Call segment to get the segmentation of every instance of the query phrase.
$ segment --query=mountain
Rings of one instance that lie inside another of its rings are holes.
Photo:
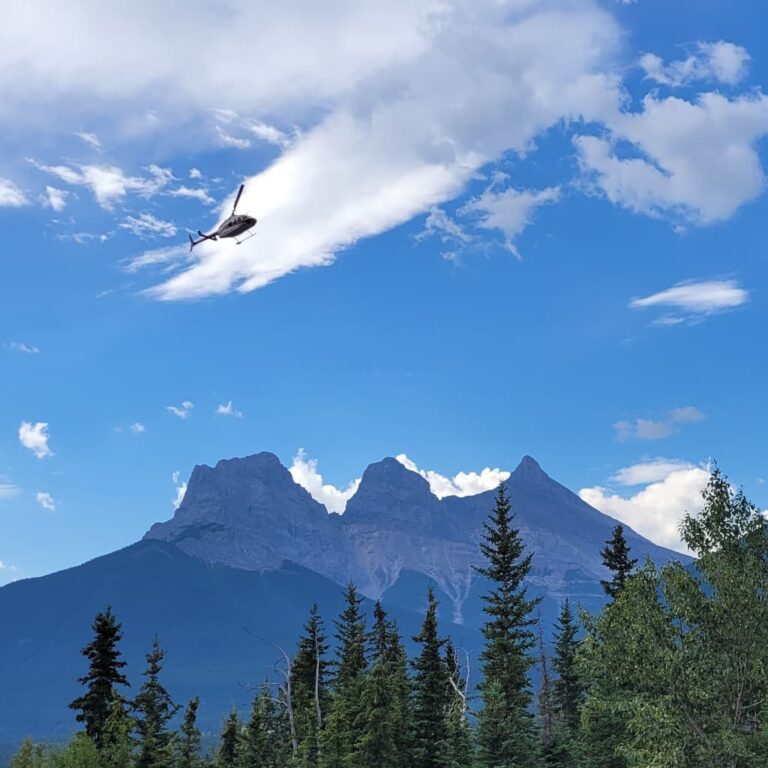
[[[164,540],[205,561],[264,573],[288,559],[343,585],[351,578],[367,597],[379,598],[395,585],[403,572],[419,573],[436,583],[450,599],[455,622],[462,622],[465,603],[476,580],[472,567],[481,564],[478,545],[484,522],[493,507],[494,490],[473,496],[436,498],[426,480],[391,457],[368,466],[343,515],[330,514],[293,480],[289,472],[271,452],[246,457],[221,461],[214,468],[199,466],[194,469],[184,498],[172,520],[152,526],[145,538]],[[575,494],[549,477],[532,457],[525,456],[507,481],[507,487],[523,538],[534,554],[530,583],[558,599],[567,596],[590,603],[603,600],[599,580],[605,576],[599,551],[610,536],[616,521],[594,509]],[[678,554],[657,546],[627,527],[626,534],[629,545],[641,562],[647,555],[660,565]]]
[[[194,468],[183,501],[170,521],[154,524],[141,542],[65,571],[0,587],[0,745],[17,743],[25,735],[62,737],[74,729],[74,718],[66,706],[78,693],[77,677],[86,671],[79,650],[89,641],[94,613],[110,604],[124,627],[123,647],[134,692],[139,687],[146,653],[156,633],[167,650],[165,681],[178,702],[200,694],[202,728],[215,732],[232,704],[245,709],[256,685],[269,673],[278,654],[272,643],[291,648],[312,603],[317,601],[329,632],[342,603],[342,587],[352,578],[369,599],[381,599],[407,639],[419,629],[428,584],[434,583],[440,603],[441,629],[476,658],[481,645],[482,595],[488,585],[472,570],[480,562],[478,544],[484,522],[493,506],[493,490],[470,497],[436,498],[425,479],[390,457],[368,466],[343,515],[331,514],[302,488],[271,452]],[[604,576],[599,553],[615,523],[548,476],[533,458],[525,457],[506,483],[523,539],[535,553],[529,583],[531,594],[542,597],[542,623],[549,629],[565,596],[594,611],[605,600],[598,581]],[[659,565],[680,555],[656,546],[627,528],[627,538],[635,557],[651,556]]]

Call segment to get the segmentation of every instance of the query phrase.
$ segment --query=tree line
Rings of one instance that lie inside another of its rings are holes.
[[[703,511],[683,516],[680,537],[697,558],[693,568],[674,560],[659,570],[650,560],[640,565],[632,557],[620,524],[600,554],[609,576],[602,584],[608,601],[600,613],[592,615],[563,601],[549,650],[538,617],[538,599],[530,597],[525,584],[533,554],[524,547],[504,485],[500,485],[480,543],[485,565],[476,569],[488,582],[478,684],[471,682],[469,656],[440,633],[437,602],[430,586],[423,624],[413,640],[418,652],[409,660],[397,624],[377,601],[369,622],[354,584],[346,587],[344,608],[334,623],[334,653],[324,622],[314,605],[293,653],[275,646],[282,659],[276,679],[263,683],[246,718],[233,709],[224,720],[218,742],[204,752],[197,723],[198,697],[188,701],[182,712],[162,683],[164,652],[156,638],[149,653],[141,687],[133,701],[126,698],[127,681],[119,648],[121,627],[110,608],[95,616],[92,641],[83,649],[89,671],[80,679],[84,692],[70,704],[82,729],[64,747],[24,742],[12,762],[12,768],[550,768],[757,768],[768,764],[768,528],[763,514],[715,468],[704,492]],[[534,695],[531,679],[534,666],[538,666],[538,689]]]

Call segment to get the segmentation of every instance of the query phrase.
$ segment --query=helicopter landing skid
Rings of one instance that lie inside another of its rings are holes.
[[[239,245],[249,240],[257,234],[258,233],[254,232],[253,233],[246,237],[239,240],[235,240],[236,244]]]

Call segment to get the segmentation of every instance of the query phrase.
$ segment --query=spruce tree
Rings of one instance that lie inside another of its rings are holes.
[[[345,597],[346,604],[336,624],[337,654],[338,658],[334,680],[334,688],[341,691],[366,670],[366,635],[365,616],[359,607],[364,599],[360,597],[354,584],[350,582],[346,590]]]
[[[106,721],[109,716],[118,686],[129,686],[128,680],[121,670],[126,666],[117,647],[122,637],[121,626],[116,620],[110,606],[106,611],[97,614],[92,625],[94,639],[82,649],[82,653],[89,661],[89,672],[78,680],[87,687],[86,692],[68,705],[71,709],[78,710],[76,721],[85,724],[85,734],[98,745]]]
[[[265,707],[264,691],[253,699],[250,718],[241,736],[237,762],[239,768],[267,768],[270,764],[270,707]]]
[[[420,633],[412,639],[421,645],[421,650],[412,665],[414,671],[413,684],[413,710],[412,714],[414,742],[413,763],[414,768],[440,768],[446,765],[447,731],[447,716],[452,696],[449,679],[449,672],[441,653],[446,640],[439,639],[437,623],[437,602],[430,584],[427,596],[427,610]]]
[[[134,746],[132,735],[135,725],[135,720],[129,715],[127,710],[128,704],[119,693],[115,692],[110,713],[103,728],[101,742],[99,749],[101,761],[101,768],[126,768],[132,761]]]
[[[579,711],[582,695],[582,691],[576,666],[576,659],[578,626],[571,609],[569,600],[567,598],[562,605],[555,630],[553,666],[556,676],[553,686],[554,707],[559,723],[571,735],[575,734],[579,721]]]
[[[610,580],[601,580],[601,584],[608,597],[616,599],[625,585],[628,578],[637,564],[637,560],[629,557],[630,549],[626,541],[622,524],[618,524],[614,527],[612,537],[601,551],[603,564],[612,574]]]
[[[201,734],[197,726],[197,713],[200,701],[197,696],[189,701],[185,710],[183,721],[175,742],[175,768],[198,768],[201,763],[200,751],[201,741]]]
[[[138,738],[138,753],[135,768],[165,768],[170,760],[172,735],[168,728],[168,724],[179,708],[172,700],[170,695],[159,679],[163,666],[164,652],[160,646],[159,640],[155,636],[150,653],[146,655],[147,667],[144,673],[145,680],[134,702],[134,708],[137,712],[136,727]]]
[[[238,763],[238,758],[240,738],[240,725],[237,711],[234,707],[226,719],[225,719],[220,737],[216,763],[217,768],[236,768]]]
[[[480,546],[488,565],[475,569],[491,582],[489,592],[483,596],[484,610],[488,617],[482,628],[486,645],[481,655],[483,678],[480,688],[484,704],[478,719],[478,741],[481,762],[488,768],[507,766],[524,768],[533,764],[534,754],[533,725],[530,711],[531,697],[529,670],[532,663],[530,652],[536,642],[531,628],[535,621],[531,614],[540,601],[536,599],[529,599],[524,581],[530,570],[532,554],[526,552],[518,529],[512,526],[513,516],[505,487],[502,482],[498,488],[493,512],[484,527],[484,540]]]

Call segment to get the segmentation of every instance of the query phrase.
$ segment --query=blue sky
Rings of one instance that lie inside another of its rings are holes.
[[[762,507],[768,506],[763,383],[768,372],[763,330],[768,327],[765,175],[768,126],[766,10],[756,3],[636,1],[393,2],[376,7],[342,2],[317,17],[306,2],[189,7],[176,3],[108,10],[81,0],[79,13],[60,18],[60,7],[12,10],[0,34],[0,228],[0,582],[46,573],[132,543],[154,522],[170,517],[178,490],[195,464],[269,449],[319,498],[339,510],[368,462],[404,453],[441,494],[486,488],[528,452],[552,475],[592,503],[661,543],[678,547],[675,527],[683,508],[694,509],[711,458]],[[256,237],[239,247],[229,240],[187,251],[186,232],[215,227],[242,180],[247,182],[240,209],[259,218]]]

